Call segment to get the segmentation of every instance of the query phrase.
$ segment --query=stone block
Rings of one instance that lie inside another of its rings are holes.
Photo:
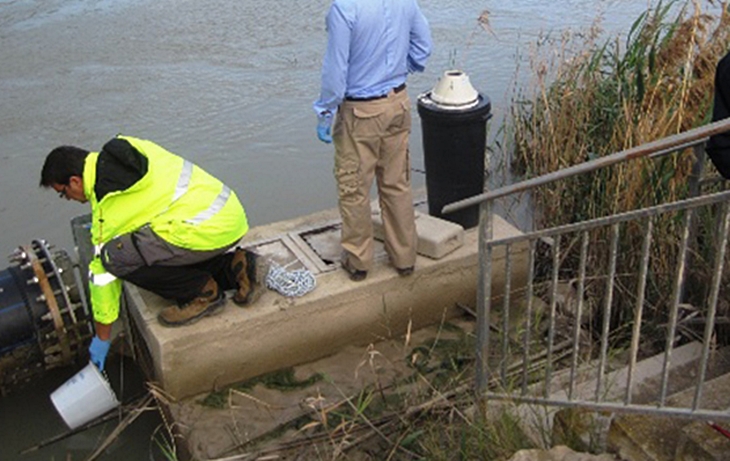
[[[719,432],[710,427],[705,421],[696,421],[683,428],[675,457],[676,460],[691,461],[718,461],[730,459],[730,440]]]
[[[420,255],[437,260],[442,258],[460,247],[464,244],[464,230],[462,226],[439,218],[418,212],[416,212],[416,218],[415,222],[418,236],[417,253]],[[383,241],[383,225],[379,209],[375,209],[372,216],[374,229],[374,235],[376,239]]]

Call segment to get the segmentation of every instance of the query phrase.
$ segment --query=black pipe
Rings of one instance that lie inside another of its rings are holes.
[[[79,356],[86,353],[84,344],[93,334],[90,311],[80,294],[73,263],[64,250],[51,253],[51,248],[44,240],[34,240],[30,246],[20,247],[10,257],[12,264],[0,272],[0,364],[0,393],[5,393],[9,386],[28,379],[37,372],[63,365],[74,363]]]
[[[7,269],[0,272],[0,354],[11,351],[23,345],[33,342],[35,338],[34,320],[27,306],[27,299],[17,282],[17,277],[11,269]]]

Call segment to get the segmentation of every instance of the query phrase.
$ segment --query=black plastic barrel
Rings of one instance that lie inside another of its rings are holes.
[[[465,108],[451,108],[440,105],[432,99],[430,91],[418,98],[418,110],[421,120],[429,214],[461,225],[466,229],[478,226],[479,210],[478,205],[447,214],[442,214],[441,209],[447,204],[482,193],[484,189],[486,134],[486,122],[491,116],[491,103],[488,97],[481,95],[473,106]]]

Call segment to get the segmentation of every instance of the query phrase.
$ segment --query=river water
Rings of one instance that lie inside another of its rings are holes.
[[[325,44],[324,16],[331,0],[155,0],[0,0],[0,256],[39,237],[68,250],[74,249],[68,219],[88,211],[85,205],[59,200],[56,194],[38,188],[40,168],[47,152],[60,144],[73,144],[95,151],[117,132],[150,139],[195,162],[236,190],[245,205],[252,227],[337,206],[332,173],[333,149],[317,141],[312,103],[318,95],[321,59]],[[413,101],[418,93],[431,89],[445,69],[459,68],[468,73],[475,88],[492,98],[495,125],[503,118],[519,68],[526,69],[531,47],[541,36],[585,30],[598,19],[606,37],[626,32],[635,18],[653,2],[648,0],[419,0],[433,31],[435,47],[426,72],[409,78],[409,92]],[[65,372],[18,395],[0,399],[0,460],[65,460],[68,452],[77,461],[90,451],[89,435],[79,436],[22,458],[16,452],[64,429],[46,395],[72,372]],[[152,422],[140,429],[102,459],[148,459]],[[415,114],[411,146],[414,169],[423,170],[420,124]],[[477,20],[487,10],[492,33],[487,33]],[[424,177],[415,174],[414,185],[423,186]]]

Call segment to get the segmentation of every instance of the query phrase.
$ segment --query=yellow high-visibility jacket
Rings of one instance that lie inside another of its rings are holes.
[[[195,250],[213,250],[232,245],[249,231],[245,212],[235,193],[220,181],[185,159],[171,153],[153,142],[120,135],[117,139],[126,141],[133,148],[125,150],[123,159],[139,167],[142,173],[141,178],[124,189],[104,191],[101,197],[96,197],[105,178],[97,178],[98,167],[105,155],[113,155],[106,151],[89,153],[85,161],[83,176],[84,192],[91,206],[92,215],[91,234],[95,255],[89,267],[90,292],[94,319],[101,324],[110,324],[118,318],[121,281],[106,271],[101,260],[101,249],[103,245],[118,236],[132,232],[146,225],[167,242],[180,247]]]

